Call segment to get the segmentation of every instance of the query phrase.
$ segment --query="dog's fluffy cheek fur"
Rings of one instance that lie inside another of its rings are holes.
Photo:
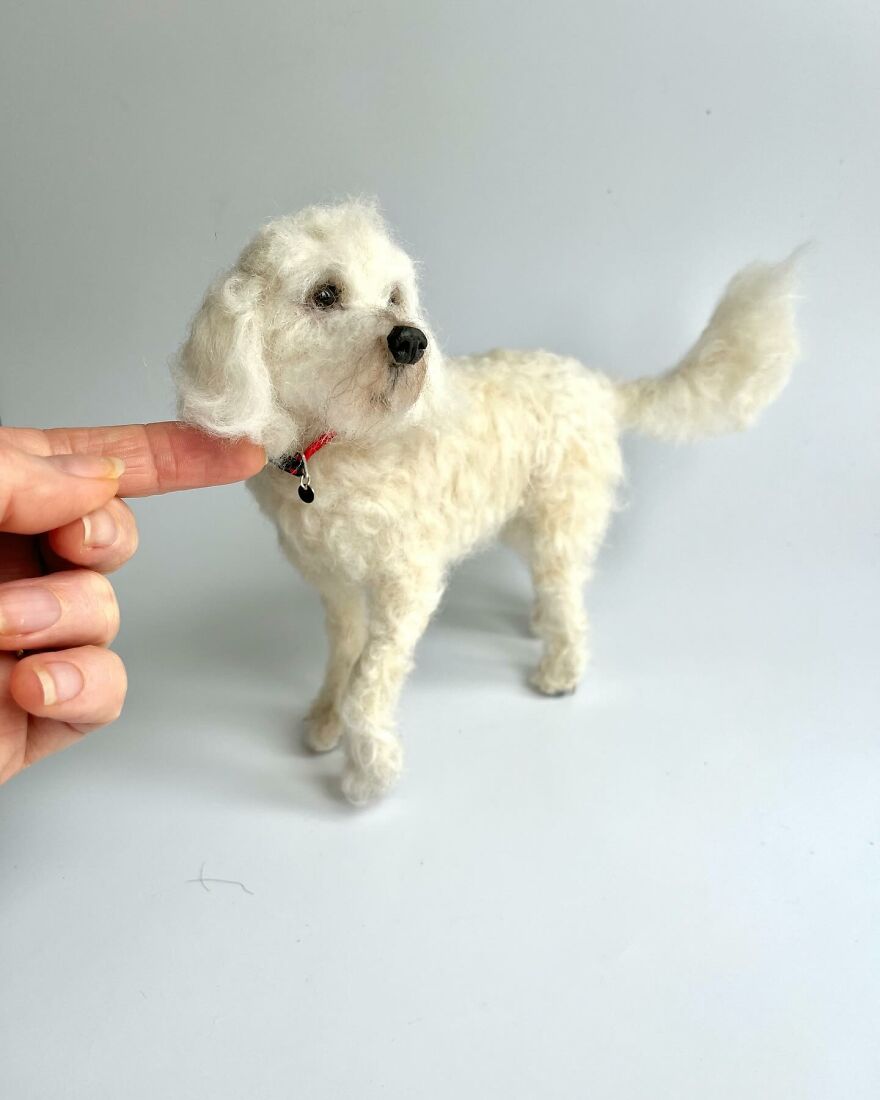
[[[274,387],[282,407],[293,412],[306,431],[316,433],[329,430],[350,439],[367,437],[379,430],[402,424],[404,415],[416,404],[424,387],[430,354],[414,365],[396,368],[390,360],[386,338],[396,319],[368,314],[359,317],[352,312],[335,318],[307,320],[283,326],[270,335],[269,341]]]

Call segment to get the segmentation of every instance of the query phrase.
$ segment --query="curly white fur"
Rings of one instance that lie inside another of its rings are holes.
[[[620,430],[631,427],[665,439],[690,439],[745,427],[775,397],[786,381],[797,349],[792,306],[793,261],[750,267],[734,278],[694,348],[665,376],[620,384],[552,352],[498,350],[476,357],[443,359],[420,311],[413,263],[392,240],[374,205],[351,201],[338,206],[316,207],[266,225],[232,269],[209,291],[176,367],[181,416],[214,434],[249,437],[265,445],[270,459],[293,453],[329,429],[337,438],[310,462],[316,501],[306,505],[297,497],[297,479],[271,465],[249,483],[263,510],[275,521],[284,553],[322,593],[330,651],[325,678],[308,716],[308,743],[319,752],[345,744],[344,793],[358,805],[383,794],[399,776],[403,753],[393,725],[396,703],[419,638],[441,597],[449,566],[499,533],[525,554],[535,585],[534,627],[544,647],[532,684],[548,696],[574,691],[587,662],[587,622],[581,594],[610,517],[621,473]],[[429,340],[422,360],[404,367],[394,364],[386,338],[393,327],[404,324],[419,328]],[[315,303],[315,291],[330,284],[340,295],[329,309]]]

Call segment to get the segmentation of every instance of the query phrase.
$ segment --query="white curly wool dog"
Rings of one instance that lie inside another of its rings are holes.
[[[308,744],[322,752],[343,742],[346,758],[342,789],[351,803],[362,804],[388,790],[401,770],[402,750],[394,729],[394,710],[418,640],[438,604],[450,565],[500,533],[526,555],[535,588],[534,627],[544,647],[532,683],[542,693],[557,695],[574,691],[587,661],[587,628],[582,592],[608,522],[622,471],[619,434],[629,427],[672,441],[743,429],[776,396],[787,380],[796,351],[792,301],[792,260],[775,266],[754,265],[733,278],[701,337],[676,368],[660,377],[619,384],[565,357],[542,351],[497,350],[475,357],[444,359],[420,312],[413,262],[393,241],[375,206],[361,202],[311,208],[265,225],[231,270],[208,291],[176,368],[182,417],[216,435],[248,437],[264,445],[271,462],[250,484],[262,508],[275,521],[284,552],[323,596],[329,639],[327,674],[307,718]]]

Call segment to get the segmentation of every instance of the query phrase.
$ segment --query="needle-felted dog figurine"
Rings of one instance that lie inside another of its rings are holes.
[[[284,552],[322,595],[330,641],[326,676],[307,718],[308,744],[318,752],[344,745],[343,791],[357,805],[383,794],[399,776],[403,753],[393,725],[396,703],[416,645],[441,597],[450,565],[499,534],[524,553],[534,581],[533,625],[543,649],[531,683],[549,697],[574,691],[587,662],[587,627],[582,591],[603,537],[622,472],[619,436],[629,428],[674,441],[743,429],[776,396],[787,380],[796,351],[792,301],[792,263],[751,266],[733,279],[696,344],[674,369],[659,377],[619,384],[571,359],[543,351],[498,350],[474,357],[444,359],[420,310],[413,262],[394,242],[374,205],[352,202],[310,209],[265,225],[231,270],[210,289],[179,357],[177,376],[181,417],[217,435],[249,437],[265,446],[270,463],[250,484],[263,510],[275,521]]]

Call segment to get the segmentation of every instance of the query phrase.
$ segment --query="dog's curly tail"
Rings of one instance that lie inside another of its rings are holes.
[[[622,425],[664,440],[683,441],[740,430],[749,426],[786,384],[799,347],[794,321],[795,275],[803,247],[779,264],[752,264],[732,278],[701,336],[679,364],[663,375],[618,384],[619,410]]]

